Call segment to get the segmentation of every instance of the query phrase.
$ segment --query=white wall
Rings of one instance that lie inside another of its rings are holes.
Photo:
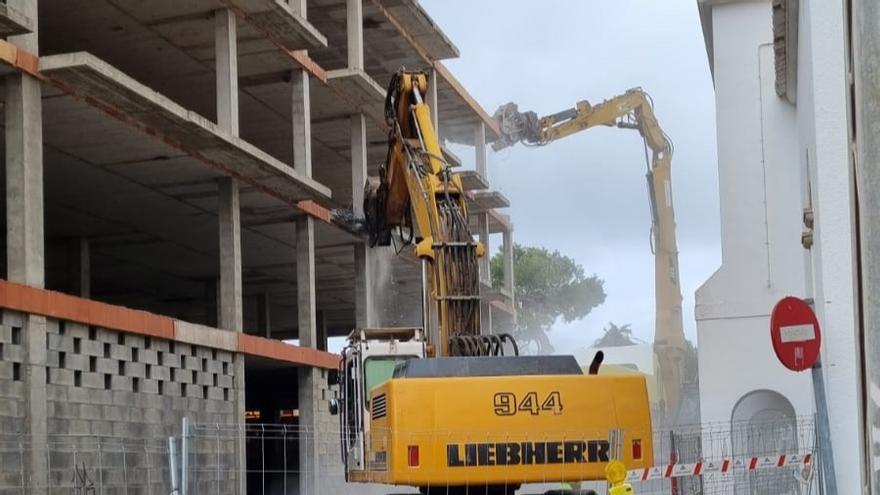
[[[800,243],[801,192],[796,113],[794,108],[775,94],[770,1],[740,2],[717,5],[713,10],[714,52],[722,238],[722,266],[696,293],[696,311],[699,346],[701,413],[703,422],[729,422],[734,405],[746,394],[754,390],[774,390],[789,399],[799,416],[813,413],[809,374],[795,374],[784,369],[773,354],[769,334],[769,314],[777,301],[786,295],[804,296],[803,248]]]
[[[849,146],[846,83],[846,64],[844,16],[842,2],[822,0],[801,1],[798,85],[798,115],[801,145],[800,162],[808,180],[810,195],[803,206],[811,204],[815,212],[814,247],[804,252],[808,284],[807,297],[813,297],[817,315],[823,331],[822,356],[839,493],[861,493],[862,439],[859,424],[860,410],[854,270],[853,180],[848,150]]]
[[[842,1],[800,0],[797,105],[790,105],[775,95],[770,0],[717,3],[712,10],[722,222],[722,268],[696,292],[702,414],[704,422],[727,421],[738,399],[753,389],[775,390],[788,398],[798,414],[810,414],[814,406],[810,375],[790,373],[777,363],[769,344],[768,315],[774,303],[785,294],[813,299],[823,333],[822,352],[839,493],[860,493],[862,476],[858,365],[856,338],[852,173],[848,147],[845,32]],[[811,205],[815,215],[814,246],[808,251],[800,246],[801,210]]]

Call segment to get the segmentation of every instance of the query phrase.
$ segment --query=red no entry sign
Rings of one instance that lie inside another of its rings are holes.
[[[793,371],[803,371],[812,367],[818,359],[821,340],[820,328],[815,314],[807,303],[796,297],[785,297],[776,304],[771,315],[771,337],[774,351],[782,364]]]

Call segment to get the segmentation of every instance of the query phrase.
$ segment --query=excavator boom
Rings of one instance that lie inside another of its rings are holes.
[[[652,218],[652,250],[655,256],[655,293],[656,305],[654,351],[659,362],[659,379],[661,404],[667,420],[674,420],[678,411],[683,373],[682,365],[686,344],[683,332],[681,295],[671,183],[671,160],[673,152],[672,142],[662,130],[654,113],[652,102],[648,94],[639,88],[635,88],[596,105],[581,100],[573,108],[540,118],[533,112],[520,112],[516,104],[510,103],[501,106],[495,114],[503,137],[492,146],[496,151],[520,143],[531,146],[543,146],[596,126],[611,126],[639,131],[652,155],[646,174]]]

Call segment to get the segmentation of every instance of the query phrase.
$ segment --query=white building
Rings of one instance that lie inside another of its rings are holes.
[[[696,293],[696,314],[699,343],[701,411],[703,422],[751,424],[768,420],[793,422],[796,416],[810,415],[815,411],[810,372],[796,373],[783,369],[772,352],[768,317],[777,300],[788,295],[812,299],[823,331],[822,354],[839,494],[861,494],[860,419],[854,256],[855,247],[851,163],[849,153],[846,30],[844,2],[836,0],[698,0],[703,30],[716,90],[718,152],[721,210],[722,266]],[[757,444],[757,435],[729,442],[735,456],[768,448]],[[803,222],[804,208],[811,210],[814,220],[811,230]],[[776,442],[779,449],[793,448],[789,440]],[[788,487],[778,485],[773,493],[791,493]],[[764,493],[752,486],[741,493]]]

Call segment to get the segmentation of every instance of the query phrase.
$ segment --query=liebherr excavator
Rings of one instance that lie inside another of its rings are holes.
[[[645,377],[638,375],[595,375],[599,360],[585,376],[572,356],[518,356],[514,339],[505,335],[481,335],[480,324],[478,257],[485,255],[484,246],[475,241],[468,227],[465,196],[460,177],[445,162],[424,96],[429,84],[426,72],[400,70],[392,79],[387,92],[385,114],[389,126],[388,153],[378,178],[367,181],[363,224],[372,244],[387,244],[395,239],[414,243],[416,257],[422,262],[424,328],[356,329],[350,335],[341,361],[341,400],[330,407],[340,414],[342,452],[348,481],[417,486],[422,493],[450,495],[477,494],[512,495],[522,484],[610,479],[614,493],[624,493],[626,470],[651,466],[653,458],[651,421]]]
[[[503,136],[492,145],[496,151],[521,142],[526,145],[543,146],[579,132],[599,126],[615,126],[621,128],[638,130],[652,154],[646,175],[652,222],[652,250],[655,256],[655,335],[654,344],[659,370],[658,380],[661,410],[667,423],[675,420],[679,408],[683,375],[682,369],[686,344],[683,332],[681,294],[671,184],[671,162],[674,146],[657,121],[649,95],[638,87],[594,106],[586,101],[577,102],[574,108],[540,118],[533,112],[520,112],[516,104],[510,103],[500,106],[494,115]]]

